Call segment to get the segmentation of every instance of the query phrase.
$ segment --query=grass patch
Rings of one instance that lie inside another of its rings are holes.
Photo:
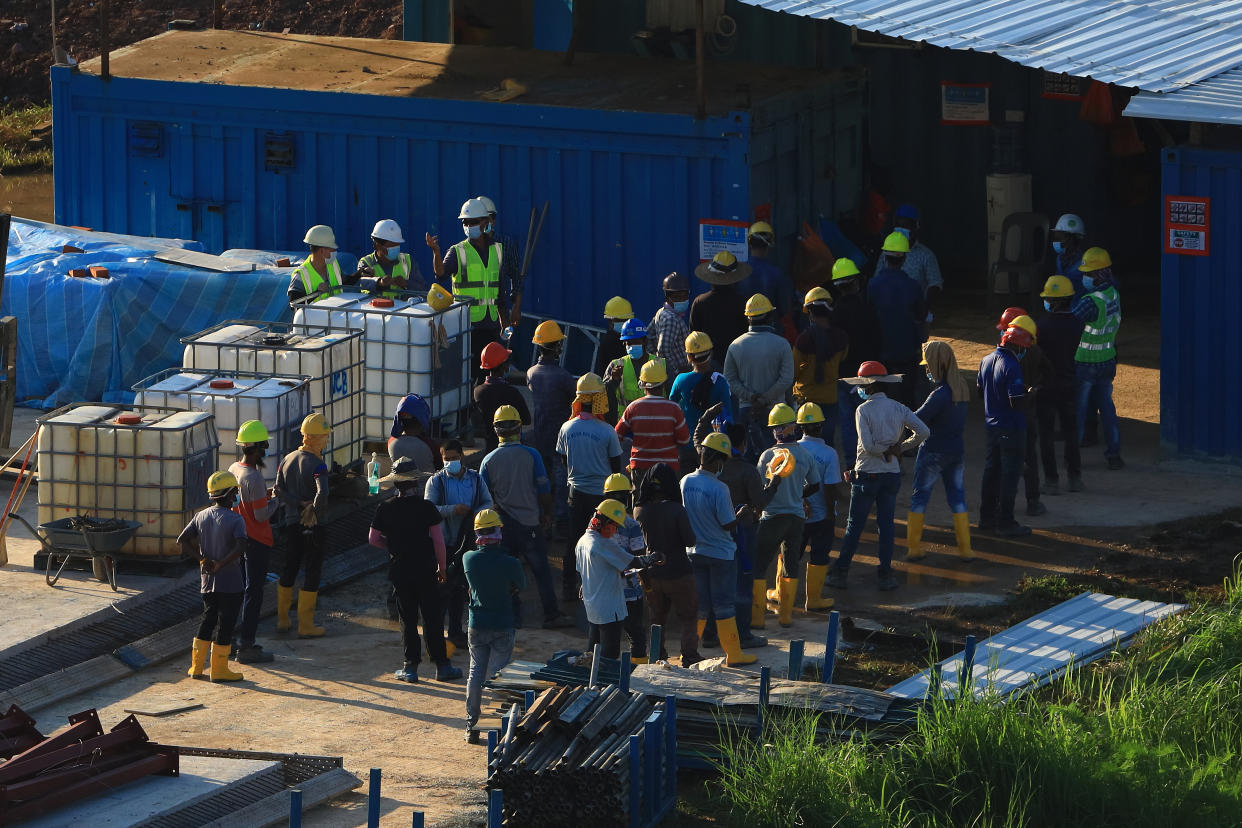
[[[37,134],[51,122],[51,105],[34,105],[22,108],[0,108],[0,173],[26,172],[52,167],[52,150],[49,142],[34,140]]]
[[[1236,826],[1242,823],[1242,573],[1225,583],[1223,602],[1199,605],[1152,628],[1131,648],[1040,691],[1000,704],[993,700],[929,703],[909,735],[887,744],[863,738],[826,746],[816,744],[816,719],[805,714],[774,721],[763,746],[742,738],[726,738],[727,751],[715,793],[729,820],[737,825],[834,826],[845,828],[1085,826]],[[1050,581],[1039,587],[1053,594],[1078,591],[1073,585]]]

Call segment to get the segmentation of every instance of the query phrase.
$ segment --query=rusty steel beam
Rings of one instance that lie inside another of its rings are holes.
[[[5,787],[31,776],[84,757],[88,757],[98,753],[115,752],[118,748],[129,745],[139,745],[148,742],[147,734],[136,721],[131,722],[127,719],[107,734],[73,744],[54,750],[41,752],[37,755],[25,758],[15,758],[0,766],[0,799],[3,799]]]
[[[148,743],[147,747],[151,752],[91,777],[58,789],[54,794],[28,801],[6,809],[0,809],[0,825],[19,821],[43,814],[90,795],[110,791],[119,786],[152,775],[166,775],[175,776],[179,774],[179,757],[176,748]]]

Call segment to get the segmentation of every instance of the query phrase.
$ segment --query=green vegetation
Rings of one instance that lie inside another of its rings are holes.
[[[34,141],[35,134],[51,123],[51,105],[35,105],[18,109],[0,108],[0,173],[13,173],[50,168],[52,164],[52,152],[50,141]]]
[[[1236,826],[1242,823],[1242,571],[1225,582],[1224,601],[1197,606],[1150,629],[1133,647],[1043,690],[1000,705],[995,700],[930,703],[913,732],[893,744],[861,739],[842,744],[816,746],[814,717],[798,715],[773,724],[764,745],[731,738],[718,790],[722,805],[738,825],[875,827],[928,826],[1022,827],[1031,826]],[[1047,584],[1050,592],[1060,592],[1061,584]]]

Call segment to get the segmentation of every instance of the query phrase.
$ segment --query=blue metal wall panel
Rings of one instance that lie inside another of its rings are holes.
[[[1163,195],[1210,197],[1210,247],[1208,256],[1162,254],[1161,321],[1161,443],[1167,453],[1242,464],[1242,434],[1237,427],[1236,414],[1242,407],[1242,368],[1238,367],[1242,346],[1242,334],[1232,321],[1242,314],[1242,286],[1237,275],[1242,271],[1242,236],[1235,231],[1242,223],[1242,153],[1180,147],[1164,151],[1162,166]]]

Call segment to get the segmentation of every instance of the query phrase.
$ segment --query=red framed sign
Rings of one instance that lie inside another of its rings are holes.
[[[1210,198],[1203,197],[1168,195],[1165,199],[1163,248],[1165,253],[1184,255],[1205,256],[1209,255],[1210,237]]]

